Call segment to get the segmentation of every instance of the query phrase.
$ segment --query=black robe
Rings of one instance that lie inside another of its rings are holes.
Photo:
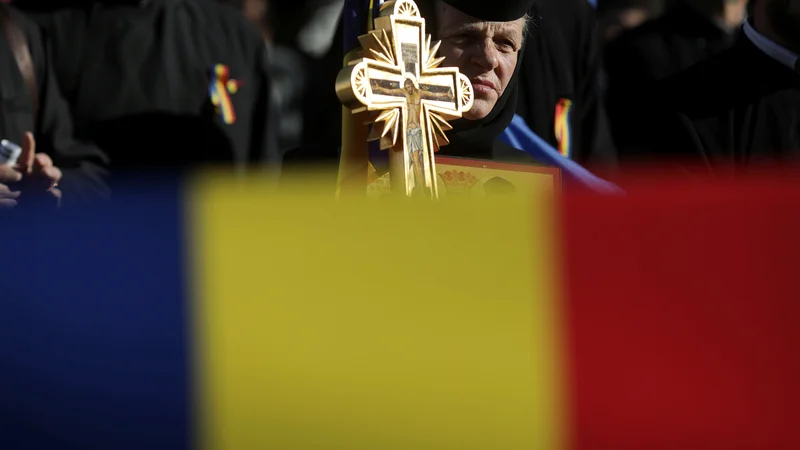
[[[733,45],[736,35],[725,31],[706,17],[686,6],[678,5],[663,15],[623,34],[605,49],[604,58],[607,86],[607,107],[613,135],[622,152],[631,151],[629,139],[631,116],[641,112],[642,91],[652,88],[653,84],[724,51]]]
[[[572,102],[572,111],[569,117],[571,147],[570,158],[581,164],[594,168],[613,169],[616,163],[616,151],[610,136],[605,112],[600,97],[599,83],[600,57],[598,50],[594,10],[586,0],[537,0],[531,12],[535,24],[530,27],[526,40],[525,55],[520,75],[520,88],[517,112],[535,133],[554,147],[559,148],[560,140],[556,135],[556,123],[557,105],[563,98]]]
[[[34,1],[24,7],[43,10],[30,13],[40,24],[53,46],[55,75],[72,111],[77,135],[94,141],[109,155],[111,171],[118,173],[130,170],[166,168],[180,169],[203,163],[234,163],[238,168],[258,163],[273,167],[280,166],[281,155],[277,148],[275,118],[271,113],[267,47],[257,29],[236,9],[213,0],[150,0],[141,6],[119,4],[124,2],[62,2],[80,4],[52,11]],[[228,124],[212,103],[210,93],[211,69],[218,64],[227,65],[231,79],[239,81],[238,91],[229,94],[236,120]]]
[[[37,27],[23,15],[6,5],[0,5],[9,11],[11,19],[25,36],[33,65],[36,84],[36,95],[32,94],[26,85],[23,76],[4,33],[0,33],[0,57],[3,62],[0,72],[0,136],[18,144],[22,143],[23,134],[27,131],[33,132],[36,140],[36,151],[48,154],[64,174],[59,186],[63,193],[63,206],[102,200],[108,196],[108,188],[105,181],[105,168],[106,159],[98,147],[73,139],[73,128],[68,106],[60,94],[46,50]],[[20,205],[24,205],[26,199],[20,198]]]
[[[740,175],[755,167],[796,163],[800,154],[800,74],[763,53],[744,36],[733,48],[659,84],[657,90],[659,96],[642,122],[637,134],[638,142],[650,157],[678,162],[685,168],[722,175]]]

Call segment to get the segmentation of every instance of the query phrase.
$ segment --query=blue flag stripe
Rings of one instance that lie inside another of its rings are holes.
[[[145,193],[139,187],[135,196],[120,195],[111,210],[82,213],[82,217],[67,214],[53,219],[45,215],[7,214],[2,227],[9,237],[5,246],[8,255],[18,255],[5,264],[0,300],[0,448],[43,450],[64,449],[169,450],[190,448],[190,391],[185,261],[182,241],[184,234],[177,184],[170,182]]]

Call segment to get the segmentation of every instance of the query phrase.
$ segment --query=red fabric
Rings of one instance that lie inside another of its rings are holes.
[[[800,186],[771,181],[738,184],[662,183],[656,186],[633,185],[626,198],[569,197],[565,199],[564,222],[568,303],[565,311],[568,329],[572,446],[576,450],[657,450],[661,449],[800,450],[800,286],[800,213]]]

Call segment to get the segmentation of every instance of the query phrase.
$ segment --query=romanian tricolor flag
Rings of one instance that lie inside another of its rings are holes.
[[[187,450],[441,449],[598,450],[682,449],[793,450],[800,448],[800,295],[796,282],[800,251],[800,188],[796,185],[670,185],[653,188],[626,186],[627,197],[491,197],[427,203],[339,199],[305,185],[277,193],[259,182],[209,175],[182,182],[149,182],[118,194],[114,206],[48,216],[10,212],[4,215],[3,277],[0,289],[0,449]]]

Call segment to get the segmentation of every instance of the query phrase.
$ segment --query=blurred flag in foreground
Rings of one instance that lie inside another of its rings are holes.
[[[698,185],[629,189],[627,197],[568,197],[558,204],[547,198],[465,200],[434,204],[334,201],[310,188],[277,195],[255,182],[236,183],[214,175],[179,184],[152,181],[120,196],[113,209],[61,214],[57,219],[8,214],[1,226],[6,233],[4,275],[0,296],[0,449],[202,449],[207,450],[292,449],[539,449],[546,450],[643,449],[799,449],[800,312],[795,277],[800,250],[799,187],[776,185]]]

